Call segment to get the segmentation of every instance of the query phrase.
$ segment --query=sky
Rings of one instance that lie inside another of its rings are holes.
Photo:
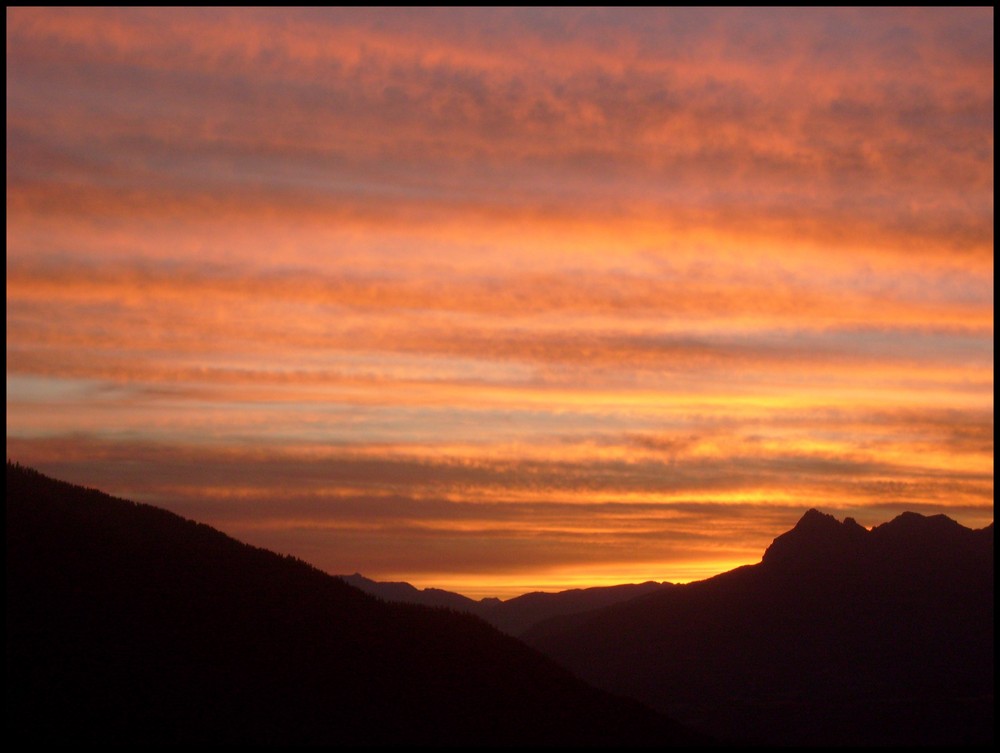
[[[974,529],[992,522],[994,485],[993,226],[993,9],[375,9],[7,9],[7,457],[57,477],[163,507],[327,570],[446,588],[476,597],[650,580],[689,581],[753,562],[810,507],[873,526],[906,510],[950,516]]]

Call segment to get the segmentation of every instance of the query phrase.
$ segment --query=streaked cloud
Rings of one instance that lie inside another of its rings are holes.
[[[74,480],[149,499],[330,568],[476,590],[697,576],[758,556],[763,545],[812,505],[874,523],[900,508],[945,512],[977,526],[993,515],[993,9],[9,9],[7,17],[7,455]]]

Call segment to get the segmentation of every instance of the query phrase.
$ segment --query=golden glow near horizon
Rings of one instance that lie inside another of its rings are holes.
[[[7,456],[62,478],[175,510],[250,542],[296,555],[328,571],[444,587],[477,596],[649,580],[688,581],[753,561],[810,506],[873,525],[909,509],[981,527],[993,518],[993,9],[499,10],[412,9],[7,9]]]

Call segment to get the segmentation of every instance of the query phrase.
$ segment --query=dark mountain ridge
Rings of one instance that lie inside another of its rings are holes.
[[[890,575],[894,572],[909,573],[943,567],[975,568],[983,564],[992,564],[992,538],[993,524],[977,531],[966,528],[945,515],[924,516],[913,512],[905,512],[890,521],[867,530],[850,517],[839,523],[834,517],[812,509],[805,513],[793,529],[777,537],[763,555],[762,563],[770,568],[798,569],[807,568],[820,571],[879,567],[872,575]]]
[[[378,582],[356,574],[339,577],[363,591],[386,601],[447,607],[477,615],[502,631],[518,637],[538,623],[556,616],[586,612],[629,600],[662,589],[672,587],[671,583],[650,581],[641,583],[568,590],[554,593],[532,592],[508,599],[486,598],[477,601],[456,593],[434,588],[418,589],[407,582]]]
[[[356,588],[383,601],[448,608],[475,614],[481,603],[463,595],[441,589],[431,588],[419,589],[407,582],[375,581],[365,577],[358,572],[351,575],[340,575],[336,576]]]
[[[6,636],[8,740],[38,744],[217,744],[598,745],[691,743],[702,740],[636,703],[590,688],[540,654],[472,616],[441,609],[383,603],[303,562],[240,543],[213,529],[151,506],[136,504],[49,478],[8,462],[6,476]]]
[[[726,736],[771,744],[985,744],[993,739],[993,526],[973,532],[944,516],[926,517],[910,512],[868,531],[849,518],[842,522],[811,509],[792,530],[776,538],[760,563],[593,612],[548,620],[529,631],[524,638],[598,686],[633,696],[684,721]]]

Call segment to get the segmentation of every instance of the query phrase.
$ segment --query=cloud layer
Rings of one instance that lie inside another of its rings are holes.
[[[61,10],[7,10],[7,455],[69,478],[157,502],[323,566],[475,591],[635,579],[686,579],[749,560],[806,508],[818,505],[875,524],[902,507],[946,513],[978,526],[993,518],[993,9],[944,10]]]

